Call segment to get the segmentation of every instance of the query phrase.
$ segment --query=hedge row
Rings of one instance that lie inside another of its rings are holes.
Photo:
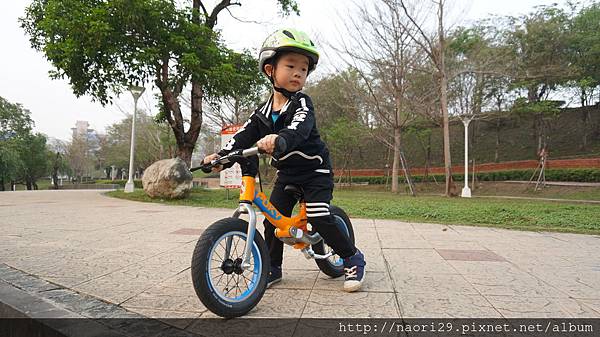
[[[126,183],[127,183],[127,180],[95,180],[95,183],[98,184],[116,184],[120,186],[122,188],[124,188]],[[134,180],[134,187],[137,188],[143,188],[141,180]]]
[[[546,169],[545,176],[547,181],[593,182],[600,182],[600,169]],[[533,169],[528,170],[514,170],[506,171],[486,172],[476,173],[477,180],[482,181],[505,181],[510,180],[525,181],[529,181],[534,173]],[[366,177],[357,176],[352,178],[352,183],[357,183],[366,182],[370,184],[385,184],[387,179],[388,183],[390,179],[384,176]],[[446,180],[444,175],[429,175],[426,179],[423,175],[412,176],[415,183],[426,181],[432,182],[434,177],[438,182]],[[464,181],[464,173],[455,173],[452,178],[456,181]],[[405,182],[404,176],[400,175],[398,180]],[[341,182],[348,182],[347,177],[343,177]],[[339,177],[335,177],[335,181],[338,182]],[[534,179],[537,179],[537,173]]]

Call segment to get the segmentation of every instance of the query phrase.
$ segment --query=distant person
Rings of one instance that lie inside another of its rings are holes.
[[[545,161],[546,160],[548,155],[547,146],[543,146],[538,153],[538,155],[541,161]]]

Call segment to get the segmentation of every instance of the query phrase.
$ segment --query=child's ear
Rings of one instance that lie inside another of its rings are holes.
[[[273,69],[273,65],[271,64],[266,64],[264,67],[264,69],[266,73],[268,76],[272,76]]]

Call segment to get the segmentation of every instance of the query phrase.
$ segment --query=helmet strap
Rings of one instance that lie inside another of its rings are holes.
[[[296,92],[288,91],[288,90],[284,88],[278,87],[275,84],[274,79],[272,75],[268,75],[268,78],[272,85],[274,90],[280,93],[286,97],[287,99],[291,99],[292,96],[298,92]]]
[[[293,95],[297,93],[298,92],[293,92],[289,91],[284,88],[280,88],[273,85],[273,89],[278,92],[279,92],[285,96],[286,98],[291,99]]]

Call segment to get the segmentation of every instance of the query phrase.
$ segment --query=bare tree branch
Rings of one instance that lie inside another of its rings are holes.
[[[223,0],[215,6],[212,11],[210,15],[206,21],[206,26],[212,29],[216,25],[217,19],[218,14],[224,9],[230,6],[235,5],[241,6],[242,5],[238,2],[231,2],[231,0]]]

